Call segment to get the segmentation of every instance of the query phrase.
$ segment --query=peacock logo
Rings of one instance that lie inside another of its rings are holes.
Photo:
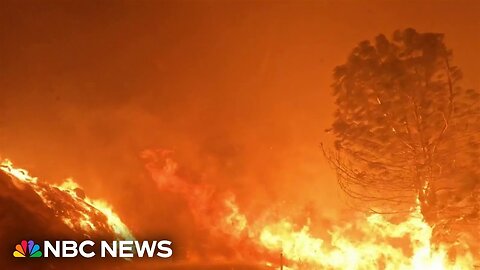
[[[33,241],[34,240],[30,240],[27,242],[26,240],[22,240],[20,244],[17,244],[15,249],[16,249],[13,253],[14,258],[15,257],[25,257],[36,258],[44,256],[40,250],[40,246]]]

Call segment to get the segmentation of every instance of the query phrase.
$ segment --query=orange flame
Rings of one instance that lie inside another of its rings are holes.
[[[30,185],[46,205],[55,210],[58,203],[51,198],[58,190],[70,196],[67,197],[70,204],[75,206],[65,211],[58,213],[58,217],[69,227],[73,230],[83,232],[87,237],[91,232],[108,231],[112,231],[117,239],[135,239],[128,228],[122,221],[109,204],[101,200],[94,200],[85,196],[81,190],[79,185],[71,179],[67,179],[64,183],[58,186],[39,182],[37,178],[31,176],[27,170],[15,168],[10,160],[6,159],[0,162],[0,170],[22,182]],[[99,213],[106,217],[106,224],[97,220],[98,214]]]
[[[367,269],[443,270],[473,269],[476,258],[465,243],[457,242],[462,251],[452,255],[450,251],[453,245],[445,243],[435,244],[432,240],[432,228],[424,221],[418,206],[413,208],[411,213],[401,222],[392,222],[382,215],[373,214],[338,227],[330,228],[328,239],[317,237],[310,221],[305,224],[295,224],[288,217],[280,219],[264,218],[250,219],[247,214],[242,212],[233,192],[219,192],[212,186],[196,182],[190,182],[176,174],[178,165],[168,156],[168,152],[154,153],[146,151],[144,158],[154,159],[146,166],[157,184],[158,188],[179,194],[186,199],[197,224],[221,235],[226,234],[237,241],[238,249],[248,241],[248,247],[258,251],[249,254],[263,254],[261,258],[248,258],[263,261],[266,266],[276,267],[280,263],[270,255],[283,253],[286,262],[282,269]],[[93,218],[95,211],[101,212],[106,218],[107,227],[120,239],[134,239],[129,229],[105,201],[93,200],[85,196],[76,182],[68,178],[64,183],[58,186],[48,185],[68,194],[80,209],[78,217],[74,219],[67,215],[60,216],[64,223],[74,230],[80,230],[86,233],[101,230],[103,225]],[[49,207],[56,208],[48,196],[46,189],[38,179],[29,175],[28,171],[14,167],[10,161],[6,160],[0,163],[0,169],[23,183],[29,184]],[[265,215],[255,215],[266,217],[269,209],[264,209]]]
[[[272,259],[272,254],[282,255],[285,260],[284,269],[369,269],[442,270],[474,269],[474,257],[466,244],[459,240],[456,247],[461,246],[461,252],[452,255],[453,244],[437,244],[432,241],[432,229],[424,220],[418,206],[413,208],[410,214],[401,221],[394,222],[379,214],[373,214],[338,227],[330,228],[328,239],[316,237],[309,220],[306,224],[294,224],[288,217],[280,219],[271,218],[267,208],[254,220],[249,219],[247,214],[241,212],[232,192],[219,192],[212,186],[182,178],[176,171],[179,166],[169,156],[170,152],[162,150],[158,151],[146,151],[143,156],[148,161],[146,167],[157,184],[159,189],[180,194],[188,201],[191,213],[197,217],[196,221],[213,231],[219,228],[238,240],[237,246],[244,244],[246,237],[259,252],[254,254],[264,254],[263,259],[255,258],[243,258],[250,260],[263,261],[266,266],[279,268],[280,259]],[[204,209],[215,209],[215,214]]]
[[[324,240],[313,236],[308,225],[303,226],[300,230],[295,230],[292,224],[285,220],[265,226],[262,230],[260,236],[260,243],[265,247],[272,250],[281,250],[286,258],[291,261],[294,269],[371,269],[440,270],[473,269],[474,261],[472,254],[468,252],[457,257],[452,260],[448,255],[449,247],[445,244],[441,244],[435,247],[431,240],[432,230],[430,226],[423,221],[419,208],[414,211],[405,221],[397,224],[390,222],[383,216],[378,214],[372,214],[365,220],[360,220],[353,224],[348,224],[344,227],[336,229],[330,232],[331,238],[330,243],[326,244]],[[352,228],[360,230],[361,236],[359,241],[347,236]],[[407,241],[407,249],[391,244],[395,239],[399,240],[403,239]]]

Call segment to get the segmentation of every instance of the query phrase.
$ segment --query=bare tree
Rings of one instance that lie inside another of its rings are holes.
[[[327,157],[336,169],[340,186],[348,196],[376,212],[387,213],[409,211],[413,205],[419,204],[425,220],[434,225],[460,221],[466,224],[473,223],[478,224],[480,180],[480,94],[473,89],[464,90],[459,85],[461,74],[460,69],[452,64],[452,52],[445,46],[443,33],[419,33],[412,28],[400,31],[395,31],[390,39],[383,35],[377,36],[374,41],[364,41],[358,44],[349,55],[346,63],[335,68],[333,90],[337,108],[334,122],[329,130],[335,135],[335,150],[324,150]]]

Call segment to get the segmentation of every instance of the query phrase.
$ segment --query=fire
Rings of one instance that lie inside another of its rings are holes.
[[[302,224],[295,223],[288,217],[277,218],[271,215],[269,209],[263,209],[253,218],[238,205],[235,194],[230,191],[219,191],[213,186],[197,181],[191,181],[177,173],[179,165],[171,158],[168,151],[149,151],[144,153],[143,157],[148,160],[146,167],[160,190],[177,194],[186,200],[196,226],[209,230],[211,235],[221,241],[231,244],[238,252],[240,259],[258,262],[274,269],[282,266],[284,270],[292,269],[329,269],[448,270],[473,269],[478,258],[466,243],[459,239],[456,243],[439,243],[433,240],[431,227],[424,221],[419,206],[413,207],[407,216],[400,220],[392,220],[383,215],[373,214],[347,222],[340,226],[328,228],[328,237],[318,237],[318,230],[310,220]],[[19,182],[30,186],[52,210],[56,210],[59,218],[73,230],[82,232],[87,236],[100,232],[110,232],[118,239],[134,239],[133,235],[107,202],[87,198],[77,183],[70,178],[58,186],[46,184],[29,175],[28,171],[14,167],[10,161],[6,160],[0,163],[0,169]],[[55,200],[55,196],[64,198],[60,203]],[[187,261],[196,258],[194,253]]]
[[[35,177],[31,176],[27,170],[14,167],[12,162],[6,159],[0,162],[0,170],[11,176],[12,178],[30,186],[46,205],[55,212],[57,217],[61,219],[63,223],[73,230],[81,233],[88,237],[95,235],[113,235],[117,239],[134,239],[134,237],[128,228],[122,221],[109,204],[101,200],[96,200],[86,197],[83,191],[77,183],[72,179],[67,179],[62,185],[51,185],[40,181]]]
[[[268,249],[282,251],[284,255],[291,263],[295,269],[392,269],[438,270],[473,269],[474,259],[470,252],[457,256],[452,260],[448,254],[449,246],[445,244],[434,245],[431,238],[432,230],[423,220],[418,207],[403,222],[397,223],[390,222],[383,216],[379,214],[372,214],[364,220],[359,220],[352,224],[348,224],[344,227],[334,229],[330,232],[331,238],[328,244],[322,239],[314,237],[310,231],[309,225],[305,225],[300,230],[295,230],[293,224],[285,220],[265,226],[262,230],[260,236],[260,243]],[[358,240],[353,237],[349,237],[355,229],[361,234]],[[395,240],[407,241],[405,245],[394,245]]]
[[[87,197],[81,198],[76,190],[80,189],[79,185],[70,178],[69,177],[66,181],[59,186],[56,186],[60,189],[68,193],[77,198],[82,199],[88,204],[99,210],[101,212],[107,217],[107,221],[110,226],[119,239],[134,239],[133,235],[125,224],[121,220],[118,215],[114,212],[111,206],[106,202],[102,200],[94,200]],[[88,216],[86,216],[85,221],[90,227],[95,228],[88,221]]]
[[[25,182],[37,183],[37,178],[30,176],[27,170],[22,169],[14,167],[12,162],[10,160],[6,159],[0,162],[0,169],[8,174],[9,174],[15,177],[15,178]]]
[[[325,238],[317,237],[310,220],[303,224],[296,224],[287,217],[277,218],[270,215],[268,209],[264,209],[260,215],[256,214],[256,219],[251,219],[247,213],[243,213],[236,202],[234,193],[217,191],[213,186],[204,184],[200,181],[191,181],[181,176],[176,171],[179,166],[170,156],[170,151],[146,151],[143,156],[147,161],[146,167],[162,192],[172,192],[182,195],[188,203],[190,210],[197,223],[205,228],[209,228],[211,232],[220,230],[230,235],[229,243],[232,238],[238,240],[235,245],[239,247],[248,242],[251,249],[255,249],[257,257],[252,258],[250,252],[242,259],[260,261],[267,266],[278,269],[282,263],[283,269],[368,269],[443,270],[474,269],[475,259],[467,244],[460,240],[455,243],[438,243],[432,239],[432,229],[424,220],[419,206],[412,208],[410,213],[402,219],[394,221],[381,214],[372,214],[337,227],[328,228],[329,237]]]

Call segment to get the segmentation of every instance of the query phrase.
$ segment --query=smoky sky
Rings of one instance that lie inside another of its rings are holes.
[[[49,182],[60,182],[67,177],[74,177],[92,198],[102,198],[111,203],[134,232],[145,236],[161,234],[191,236],[192,230],[181,200],[173,195],[160,193],[146,171],[139,154],[146,149],[167,149],[173,151],[177,161],[190,171],[193,181],[205,181],[221,190],[231,190],[237,195],[240,206],[247,212],[277,204],[284,215],[307,208],[322,216],[333,215],[344,206],[336,184],[334,174],[322,157],[319,144],[330,140],[323,130],[331,124],[334,107],[331,95],[332,71],[335,66],[343,63],[350,50],[360,41],[382,33],[389,35],[395,30],[413,26],[416,30],[446,33],[446,43],[454,50],[454,63],[463,69],[465,86],[479,88],[480,3],[473,1],[373,1],[369,3],[353,1],[289,2],[187,1],[3,1],[0,5],[0,156],[9,158]]]

